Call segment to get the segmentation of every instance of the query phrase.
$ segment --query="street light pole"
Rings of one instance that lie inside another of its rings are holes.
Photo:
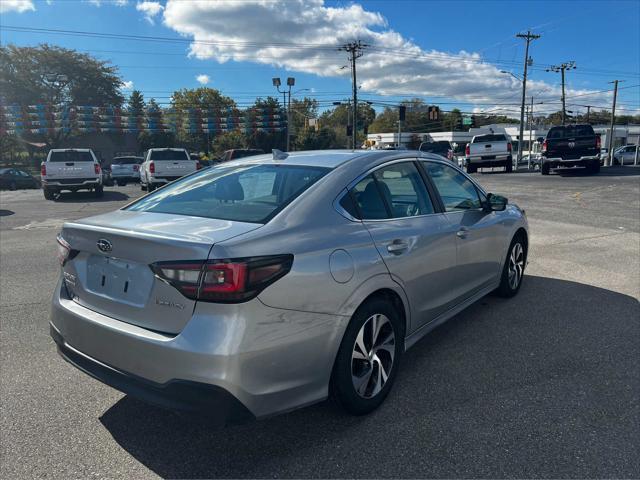
[[[614,83],[614,90],[612,110],[611,119],[610,134],[608,144],[608,166],[613,166],[614,157],[613,154],[613,144],[615,124],[615,113],[617,97],[618,88],[619,80],[615,80],[608,83]],[[621,164],[625,163],[622,160]]]
[[[272,80],[273,86],[275,86],[278,92],[283,94],[284,107],[286,110],[287,117],[286,134],[286,151],[290,151],[290,116],[291,96],[291,92],[292,88],[295,84],[295,77],[288,77],[287,82],[288,90],[280,90],[281,82],[280,77],[274,77]],[[287,100],[287,94],[288,96],[288,103]]]

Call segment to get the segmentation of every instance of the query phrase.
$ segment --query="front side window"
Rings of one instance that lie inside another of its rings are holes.
[[[477,190],[474,184],[463,174],[459,172],[452,167],[442,164],[429,162],[425,162],[424,165],[435,186],[439,193],[447,212],[463,211],[465,210],[481,208],[480,198]]]
[[[242,166],[230,167],[222,166],[212,167],[173,183],[142,199],[126,208],[128,210],[185,215],[253,223],[264,223],[328,172],[329,168],[319,167],[284,165],[247,164]]]

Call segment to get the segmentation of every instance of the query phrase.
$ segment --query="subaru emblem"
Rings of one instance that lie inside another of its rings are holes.
[[[105,239],[99,239],[97,243],[97,246],[100,251],[104,252],[108,252],[112,251],[112,246],[111,242]]]

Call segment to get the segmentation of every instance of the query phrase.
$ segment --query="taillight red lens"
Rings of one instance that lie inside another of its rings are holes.
[[[45,163],[42,163],[41,166],[41,176],[46,176],[47,172],[46,174],[46,167]]]
[[[60,264],[60,265],[64,265],[66,261],[69,257],[71,250],[70,246],[59,234],[56,239],[57,241],[57,250],[56,255]]]
[[[465,148],[465,154],[466,156],[470,156],[470,146],[468,143]]]
[[[290,271],[293,260],[293,255],[278,255],[272,256],[225,260],[216,260],[188,262],[160,262],[153,264],[151,268],[157,276],[168,282],[182,293],[185,297],[195,300],[224,303],[237,303],[252,299],[268,286],[284,276]]]
[[[100,170],[100,165],[96,163],[95,165],[94,163],[94,170],[95,174],[100,174],[101,168]]]
[[[599,149],[601,148],[601,139],[600,135],[596,135],[596,148]]]
[[[155,174],[155,166],[154,162],[150,162],[149,165],[149,172],[153,174],[154,172]]]
[[[508,152],[511,152],[512,150],[512,145],[509,141],[509,143],[507,143],[507,148]]]
[[[202,168],[202,164],[201,166],[200,162],[196,162],[196,169],[199,170]]]
[[[546,139],[545,139],[542,144],[542,152],[546,152],[547,150],[548,144]]]

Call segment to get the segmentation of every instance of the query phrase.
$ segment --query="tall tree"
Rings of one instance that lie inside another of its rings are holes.
[[[145,105],[144,97],[140,90],[133,90],[127,102],[127,106],[128,114],[135,117],[140,117],[144,115]]]

